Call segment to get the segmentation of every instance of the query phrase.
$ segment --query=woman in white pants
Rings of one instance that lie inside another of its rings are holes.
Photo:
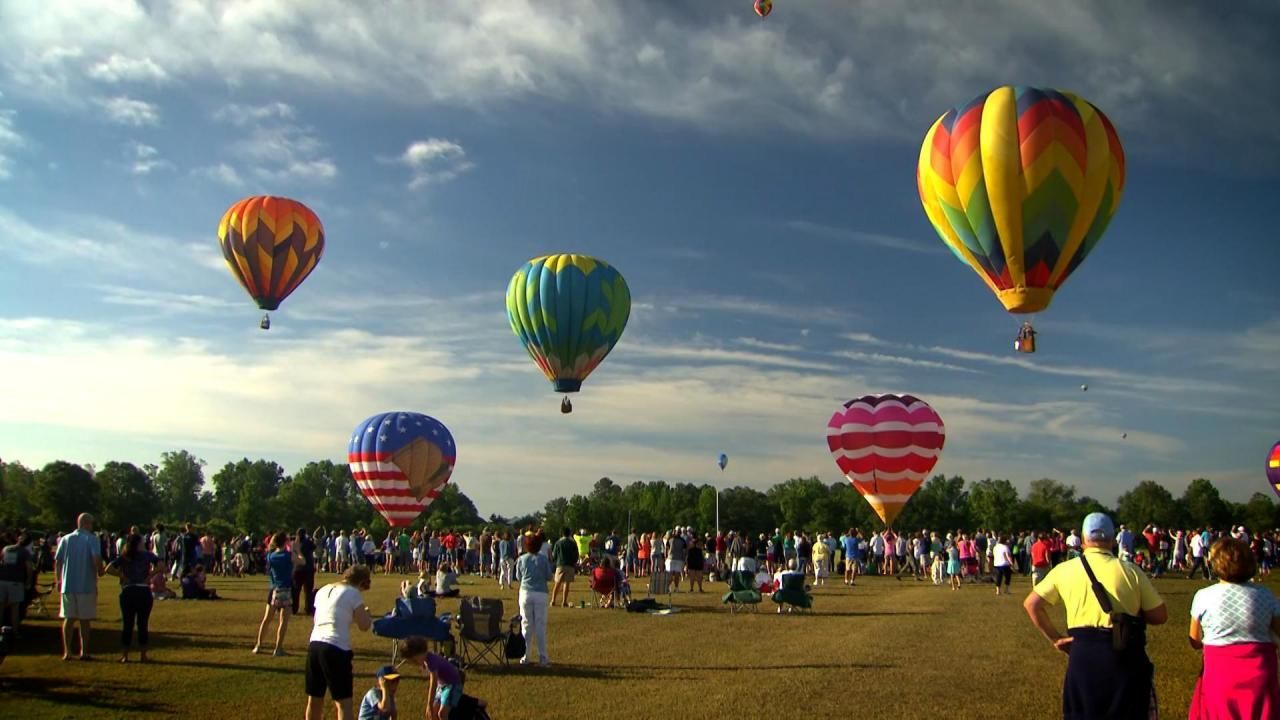
[[[544,541],[542,534],[525,537],[522,552],[516,563],[516,577],[520,584],[519,595],[519,606],[522,619],[522,631],[526,639],[527,652],[531,652],[535,640],[539,651],[539,664],[544,667],[550,665],[546,642],[546,625],[549,606],[548,581],[553,577],[550,563],[540,551]],[[521,660],[521,664],[528,664],[528,654]]]

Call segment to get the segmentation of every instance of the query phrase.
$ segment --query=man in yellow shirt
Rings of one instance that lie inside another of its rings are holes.
[[[1082,529],[1083,555],[1055,566],[1027,597],[1023,605],[1034,625],[1056,648],[1069,656],[1063,695],[1063,720],[1145,720],[1154,706],[1153,667],[1145,651],[1145,625],[1162,625],[1168,618],[1167,608],[1148,577],[1138,567],[1114,557],[1115,529],[1112,520],[1104,513],[1092,513],[1085,518]],[[1127,646],[1117,650],[1113,643],[1113,614],[1124,613],[1140,621]],[[1067,619],[1067,636],[1060,634],[1048,615],[1048,606],[1063,604]],[[1105,610],[1096,591],[1104,591],[1111,611]],[[1091,570],[1100,587],[1096,590],[1089,574]]]

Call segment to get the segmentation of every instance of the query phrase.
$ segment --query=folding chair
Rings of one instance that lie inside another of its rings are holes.
[[[39,612],[43,618],[50,618],[50,612],[45,599],[53,594],[53,584],[42,585],[38,583],[33,586],[34,592],[28,603],[26,613],[29,615],[34,612]]]
[[[742,571],[734,571],[729,579],[729,590],[722,598],[722,604],[728,604],[732,613],[749,609],[756,611],[762,599],[761,593],[756,589],[754,574]]]
[[[778,612],[782,613],[785,606],[788,613],[794,610],[812,610],[812,598],[805,586],[806,576],[796,572],[789,572],[782,575],[781,587],[771,595],[771,599],[778,604]]]
[[[655,598],[661,595],[666,595],[668,599],[668,605],[671,604],[672,591],[670,579],[670,575],[667,571],[658,569],[654,571],[650,578],[647,594],[647,596]]]
[[[372,629],[374,634],[392,640],[392,654],[391,661],[393,665],[397,663],[399,641],[413,635],[421,636],[431,641],[435,650],[446,656],[454,654],[454,646],[449,616],[435,617],[436,607],[434,598],[402,598],[397,598],[395,609],[383,617],[374,620]]]
[[[510,665],[505,653],[505,645],[511,630],[503,631],[504,606],[501,599],[491,598],[467,597],[461,601],[458,623],[460,628],[459,635],[461,639],[462,667],[469,667],[478,663],[485,658],[490,658],[505,669]]]

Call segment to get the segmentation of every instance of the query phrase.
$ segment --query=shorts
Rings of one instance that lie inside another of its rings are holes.
[[[463,695],[462,688],[460,685],[443,684],[438,687],[436,693],[435,700],[441,707],[448,708],[457,707]]]
[[[25,588],[21,582],[9,581],[0,581],[0,606],[5,605],[14,605],[21,604],[24,598]]]
[[[89,593],[63,593],[61,597],[60,618],[67,619],[91,620],[96,618],[97,592]]]
[[[293,603],[292,598],[292,587],[286,587],[282,588],[272,588],[267,591],[266,604],[270,605],[276,608],[291,607]]]
[[[669,573],[680,573],[684,571],[686,562],[682,560],[668,559],[666,562],[666,568]]]
[[[570,583],[575,579],[576,573],[576,569],[571,566],[560,566],[556,568],[555,575],[555,583],[566,582]]]
[[[351,698],[353,694],[353,652],[344,650],[325,642],[313,641],[309,643],[305,667],[305,690],[308,697],[323,698],[327,691],[335,702]]]

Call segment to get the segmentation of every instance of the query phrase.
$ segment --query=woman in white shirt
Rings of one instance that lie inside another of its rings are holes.
[[[326,586],[317,592],[314,604],[315,612],[305,668],[305,686],[307,695],[306,720],[321,720],[323,713],[323,702],[326,691],[333,698],[339,720],[353,719],[353,653],[350,627],[353,622],[363,631],[369,631],[373,620],[360,592],[370,589],[370,572],[368,566],[356,565],[346,570],[341,581]]]
[[[996,594],[1009,594],[1012,575],[1012,567],[1013,561],[1008,538],[1002,536],[998,540],[992,551],[993,570]],[[1003,591],[1001,587],[1003,582]]]
[[[1203,671],[1193,695],[1190,718],[1280,718],[1280,683],[1277,679],[1277,657],[1272,635],[1280,632],[1280,603],[1268,587],[1250,583],[1257,570],[1256,560],[1248,544],[1236,538],[1224,538],[1214,543],[1209,552],[1209,563],[1219,582],[1197,592],[1192,601],[1189,640],[1192,648],[1203,651]]]

